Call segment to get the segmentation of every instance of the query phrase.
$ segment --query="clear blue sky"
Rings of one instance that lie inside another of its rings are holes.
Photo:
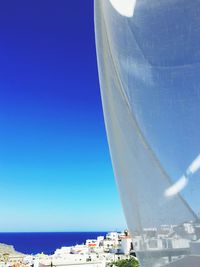
[[[111,165],[105,131],[100,96],[96,62],[93,19],[93,0],[58,1],[48,0],[21,1],[8,0],[0,3],[0,168],[0,208],[1,212],[0,231],[82,231],[124,229],[125,223]]]

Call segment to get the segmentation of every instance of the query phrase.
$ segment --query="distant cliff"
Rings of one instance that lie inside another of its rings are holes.
[[[12,245],[8,245],[1,243],[0,244],[0,255],[7,254],[23,254],[21,253],[16,251]]]

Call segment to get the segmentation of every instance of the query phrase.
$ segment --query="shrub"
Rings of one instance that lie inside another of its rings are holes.
[[[113,266],[122,267],[139,267],[139,263],[137,259],[133,257],[129,258],[131,259],[125,259],[119,260],[113,263]]]

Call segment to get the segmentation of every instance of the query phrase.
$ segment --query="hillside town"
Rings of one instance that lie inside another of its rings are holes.
[[[78,244],[74,246],[64,246],[60,248],[56,249],[53,255],[47,255],[43,253],[40,253],[36,255],[26,255],[15,251],[12,246],[7,246],[2,244],[2,249],[0,255],[0,267],[49,267],[64,266],[68,267],[72,266],[79,267],[103,267],[107,266],[111,263],[121,259],[129,259],[131,254],[133,251],[132,240],[127,230],[121,233],[113,232],[108,233],[105,237],[103,236],[98,236],[97,239],[90,239],[86,240],[84,244]]]

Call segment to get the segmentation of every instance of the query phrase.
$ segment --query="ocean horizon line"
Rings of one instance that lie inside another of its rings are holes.
[[[0,231],[0,234],[5,234],[3,233],[7,234],[11,233],[13,234],[17,233],[15,234],[26,233],[30,234],[33,233],[39,233],[37,234],[42,233],[101,233],[116,232],[120,232],[124,230],[115,229],[115,230],[87,230],[88,231],[82,230],[83,231],[79,230],[74,230],[66,231],[68,230],[62,231]]]

